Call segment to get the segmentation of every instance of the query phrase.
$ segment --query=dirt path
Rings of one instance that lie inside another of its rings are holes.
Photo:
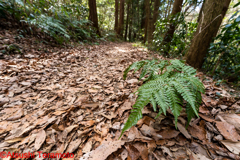
[[[79,49],[63,50],[47,55],[29,54],[23,58],[19,58],[15,57],[8,61],[4,60],[0,60],[1,70],[0,85],[1,93],[0,98],[1,104],[0,121],[0,147],[1,151],[4,149],[21,153],[32,152],[40,150],[49,153],[54,152],[58,153],[73,152],[79,157],[97,147],[106,136],[116,137],[115,130],[119,133],[127,114],[123,111],[131,109],[132,102],[128,102],[133,89],[136,89],[137,79],[131,79],[125,83],[122,78],[122,71],[131,63],[138,60],[145,59],[149,56],[145,50],[133,48],[131,43],[111,43],[107,45],[99,45],[83,47],[79,47]],[[119,106],[123,106],[122,110]]]
[[[179,119],[179,130],[175,129],[172,116],[160,116],[157,120],[153,119],[156,115],[149,106],[143,110],[144,117],[136,126],[132,128],[118,141],[121,129],[126,121],[136,97],[133,93],[141,83],[137,81],[138,74],[134,74],[124,81],[122,75],[125,68],[133,62],[144,59],[151,58],[151,54],[141,48],[134,48],[131,43],[110,43],[106,45],[80,46],[74,49],[55,49],[53,53],[40,54],[31,50],[26,55],[18,55],[0,61],[0,156],[4,156],[2,152],[31,153],[40,159],[58,154],[73,153],[75,157],[69,159],[94,160],[122,160],[129,159],[133,160],[164,159],[211,159],[227,157],[228,158],[239,159],[236,148],[231,154],[222,144],[230,148],[238,146],[239,136],[232,137],[231,135],[237,135],[234,126],[239,130],[240,116],[235,114],[226,114],[226,105],[230,106],[231,100],[220,100],[213,97],[222,90],[213,86],[212,81],[204,81],[208,93],[202,97],[205,104],[200,107],[201,118],[194,119],[187,131],[185,127],[186,117],[184,113]],[[225,120],[221,123],[216,117],[220,114]],[[233,146],[231,142],[222,139],[237,140]],[[232,115],[235,119],[234,124],[231,123]],[[39,153],[52,153],[49,155],[41,154],[39,158]],[[219,105],[224,103],[224,104],[219,110]]]

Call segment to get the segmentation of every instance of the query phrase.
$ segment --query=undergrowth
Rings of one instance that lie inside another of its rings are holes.
[[[29,34],[37,35],[39,31],[53,38],[57,42],[61,44],[65,42],[69,42],[70,40],[74,40],[79,41],[88,40],[98,38],[98,36],[95,31],[90,25],[90,21],[86,20],[87,14],[87,9],[77,1],[73,3],[67,2],[63,4],[62,3],[51,0],[47,2],[43,0],[37,1],[33,0],[32,2],[28,1],[18,0],[4,0],[0,2],[0,17],[9,20],[13,20],[19,24],[19,26],[24,26],[24,30]]]

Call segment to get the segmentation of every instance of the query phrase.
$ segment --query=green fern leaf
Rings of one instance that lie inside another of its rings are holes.
[[[169,107],[168,108],[169,104],[166,96],[166,94],[165,94],[163,89],[159,89],[159,90],[157,93],[155,90],[154,95],[154,96],[160,108],[164,114],[165,116],[166,114],[166,112]]]
[[[129,71],[133,69],[134,69],[134,73],[135,72],[141,69],[146,63],[145,59],[144,61],[140,61],[136,62],[131,65],[124,71],[123,78],[125,80]]]
[[[166,94],[168,95],[166,95],[168,98],[170,106],[170,108],[174,116],[175,120],[175,126],[177,129],[177,119],[179,116],[182,110],[180,98],[177,96],[176,92],[173,88],[169,86],[165,86],[164,88],[166,88]]]
[[[149,94],[142,94],[140,95],[139,95],[137,99],[135,104],[133,105],[133,109],[131,111],[131,115],[130,113],[129,117],[122,130],[121,136],[119,137],[121,137],[124,132],[133,126],[137,124],[138,120],[140,120],[142,117],[142,110],[149,102]]]

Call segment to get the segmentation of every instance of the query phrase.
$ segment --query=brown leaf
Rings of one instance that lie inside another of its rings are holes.
[[[108,140],[106,141],[105,141],[98,147],[94,150],[85,154],[84,156],[79,159],[82,160],[104,160],[111,154],[117,150],[119,149],[117,148],[122,148],[120,147],[126,143],[123,141],[114,141]]]
[[[124,160],[128,157],[128,151],[125,149],[124,149],[121,154],[121,159]]]
[[[82,109],[86,108],[90,108],[91,110],[95,110],[98,106],[99,108],[99,103],[86,103],[82,104],[81,108],[84,108]]]
[[[130,145],[125,145],[126,150],[127,148],[128,154],[128,155],[131,159],[132,160],[137,160],[140,156],[140,152],[133,146],[129,144]]]
[[[188,139],[191,139],[191,134],[190,136],[188,132],[183,125],[178,122],[177,125],[177,127],[182,134]]]
[[[239,155],[240,151],[240,142],[234,142],[227,140],[223,140],[220,142],[224,144],[222,145],[225,145],[228,150],[233,153]]]
[[[236,142],[240,140],[240,137],[236,130],[234,126],[226,122],[216,122],[216,125],[221,134],[228,140],[230,140],[234,142]]]
[[[209,122],[215,122],[215,120],[210,118],[207,116],[199,113],[199,116],[203,119]]]
[[[83,125],[89,127],[90,127],[94,125],[95,121],[93,120],[89,120],[91,121],[83,121],[79,123]]]
[[[82,150],[83,153],[87,153],[91,151],[92,147],[92,139],[88,140],[88,141],[85,145]]]
[[[144,124],[141,128],[142,129],[140,129],[143,135],[148,136],[152,136],[156,141],[162,138],[162,136],[155,131],[154,128],[148,126]]]
[[[123,116],[121,115],[125,112],[124,111],[132,109],[132,103],[128,101],[125,101],[123,105],[119,107],[121,108],[118,109],[118,113],[121,118]]]
[[[143,125],[141,124],[145,124],[149,126],[150,124],[150,122],[155,122],[155,120],[147,116],[144,116],[143,118],[138,121],[137,125],[140,127]]]
[[[206,137],[205,124],[203,120],[200,122],[200,126],[199,126],[195,124],[193,126],[189,126],[188,129],[189,133],[193,136],[198,138],[198,139],[203,141],[204,142],[208,141],[206,139]]]
[[[34,146],[37,151],[40,149],[42,145],[45,141],[46,137],[46,132],[43,130],[42,130],[39,132],[38,133],[36,136],[36,138]]]
[[[151,141],[152,139],[148,137],[143,136],[135,126],[134,126],[132,127],[131,127],[128,133],[128,138],[131,142],[132,141],[136,139],[144,140]]]
[[[77,148],[78,150],[78,148],[82,141],[81,139],[77,139],[71,142],[70,143],[68,148],[66,152],[71,153],[73,153]]]
[[[235,126],[236,129],[240,131],[240,116],[236,114],[220,114],[221,117],[228,123],[234,126]]]
[[[20,109],[15,113],[13,113],[15,114],[5,120],[9,121],[12,121],[20,119],[23,115],[24,117],[24,112],[22,108]]]
[[[177,129],[165,129],[156,133],[160,134],[162,137],[162,139],[169,139],[177,137],[180,132],[178,131],[175,130]]]
[[[146,144],[139,142],[134,143],[133,145],[140,153],[141,158],[144,160],[148,160],[148,149],[146,145]]]

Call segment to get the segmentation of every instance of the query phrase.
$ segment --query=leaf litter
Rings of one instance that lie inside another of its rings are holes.
[[[25,45],[30,42],[24,39],[18,45],[25,49],[25,55],[17,54],[5,56],[0,62],[0,145],[0,151],[6,151],[22,153],[41,151],[47,153],[74,153],[74,159],[85,160],[101,160],[108,159],[125,160],[194,159],[239,159],[240,148],[240,117],[238,113],[240,108],[240,102],[231,97],[228,90],[214,85],[214,81],[200,72],[196,75],[203,81],[206,88],[206,94],[202,95],[203,102],[199,109],[200,117],[192,120],[189,127],[185,128],[187,117],[183,114],[179,118],[177,131],[171,113],[155,119],[156,115],[149,105],[143,109],[143,119],[134,127],[125,132],[122,138],[118,139],[124,124],[129,116],[131,108],[135,101],[136,97],[133,93],[142,84],[138,80],[139,74],[134,74],[124,81],[122,75],[125,68],[133,62],[144,59],[151,59],[153,54],[143,48],[134,48],[131,43],[110,43],[91,46],[87,45],[70,48],[59,48],[44,44],[35,45],[29,51]],[[48,53],[36,51],[40,48],[45,48]],[[14,42],[12,37],[2,35],[1,37],[9,38]],[[153,55],[158,58],[163,57]]]

